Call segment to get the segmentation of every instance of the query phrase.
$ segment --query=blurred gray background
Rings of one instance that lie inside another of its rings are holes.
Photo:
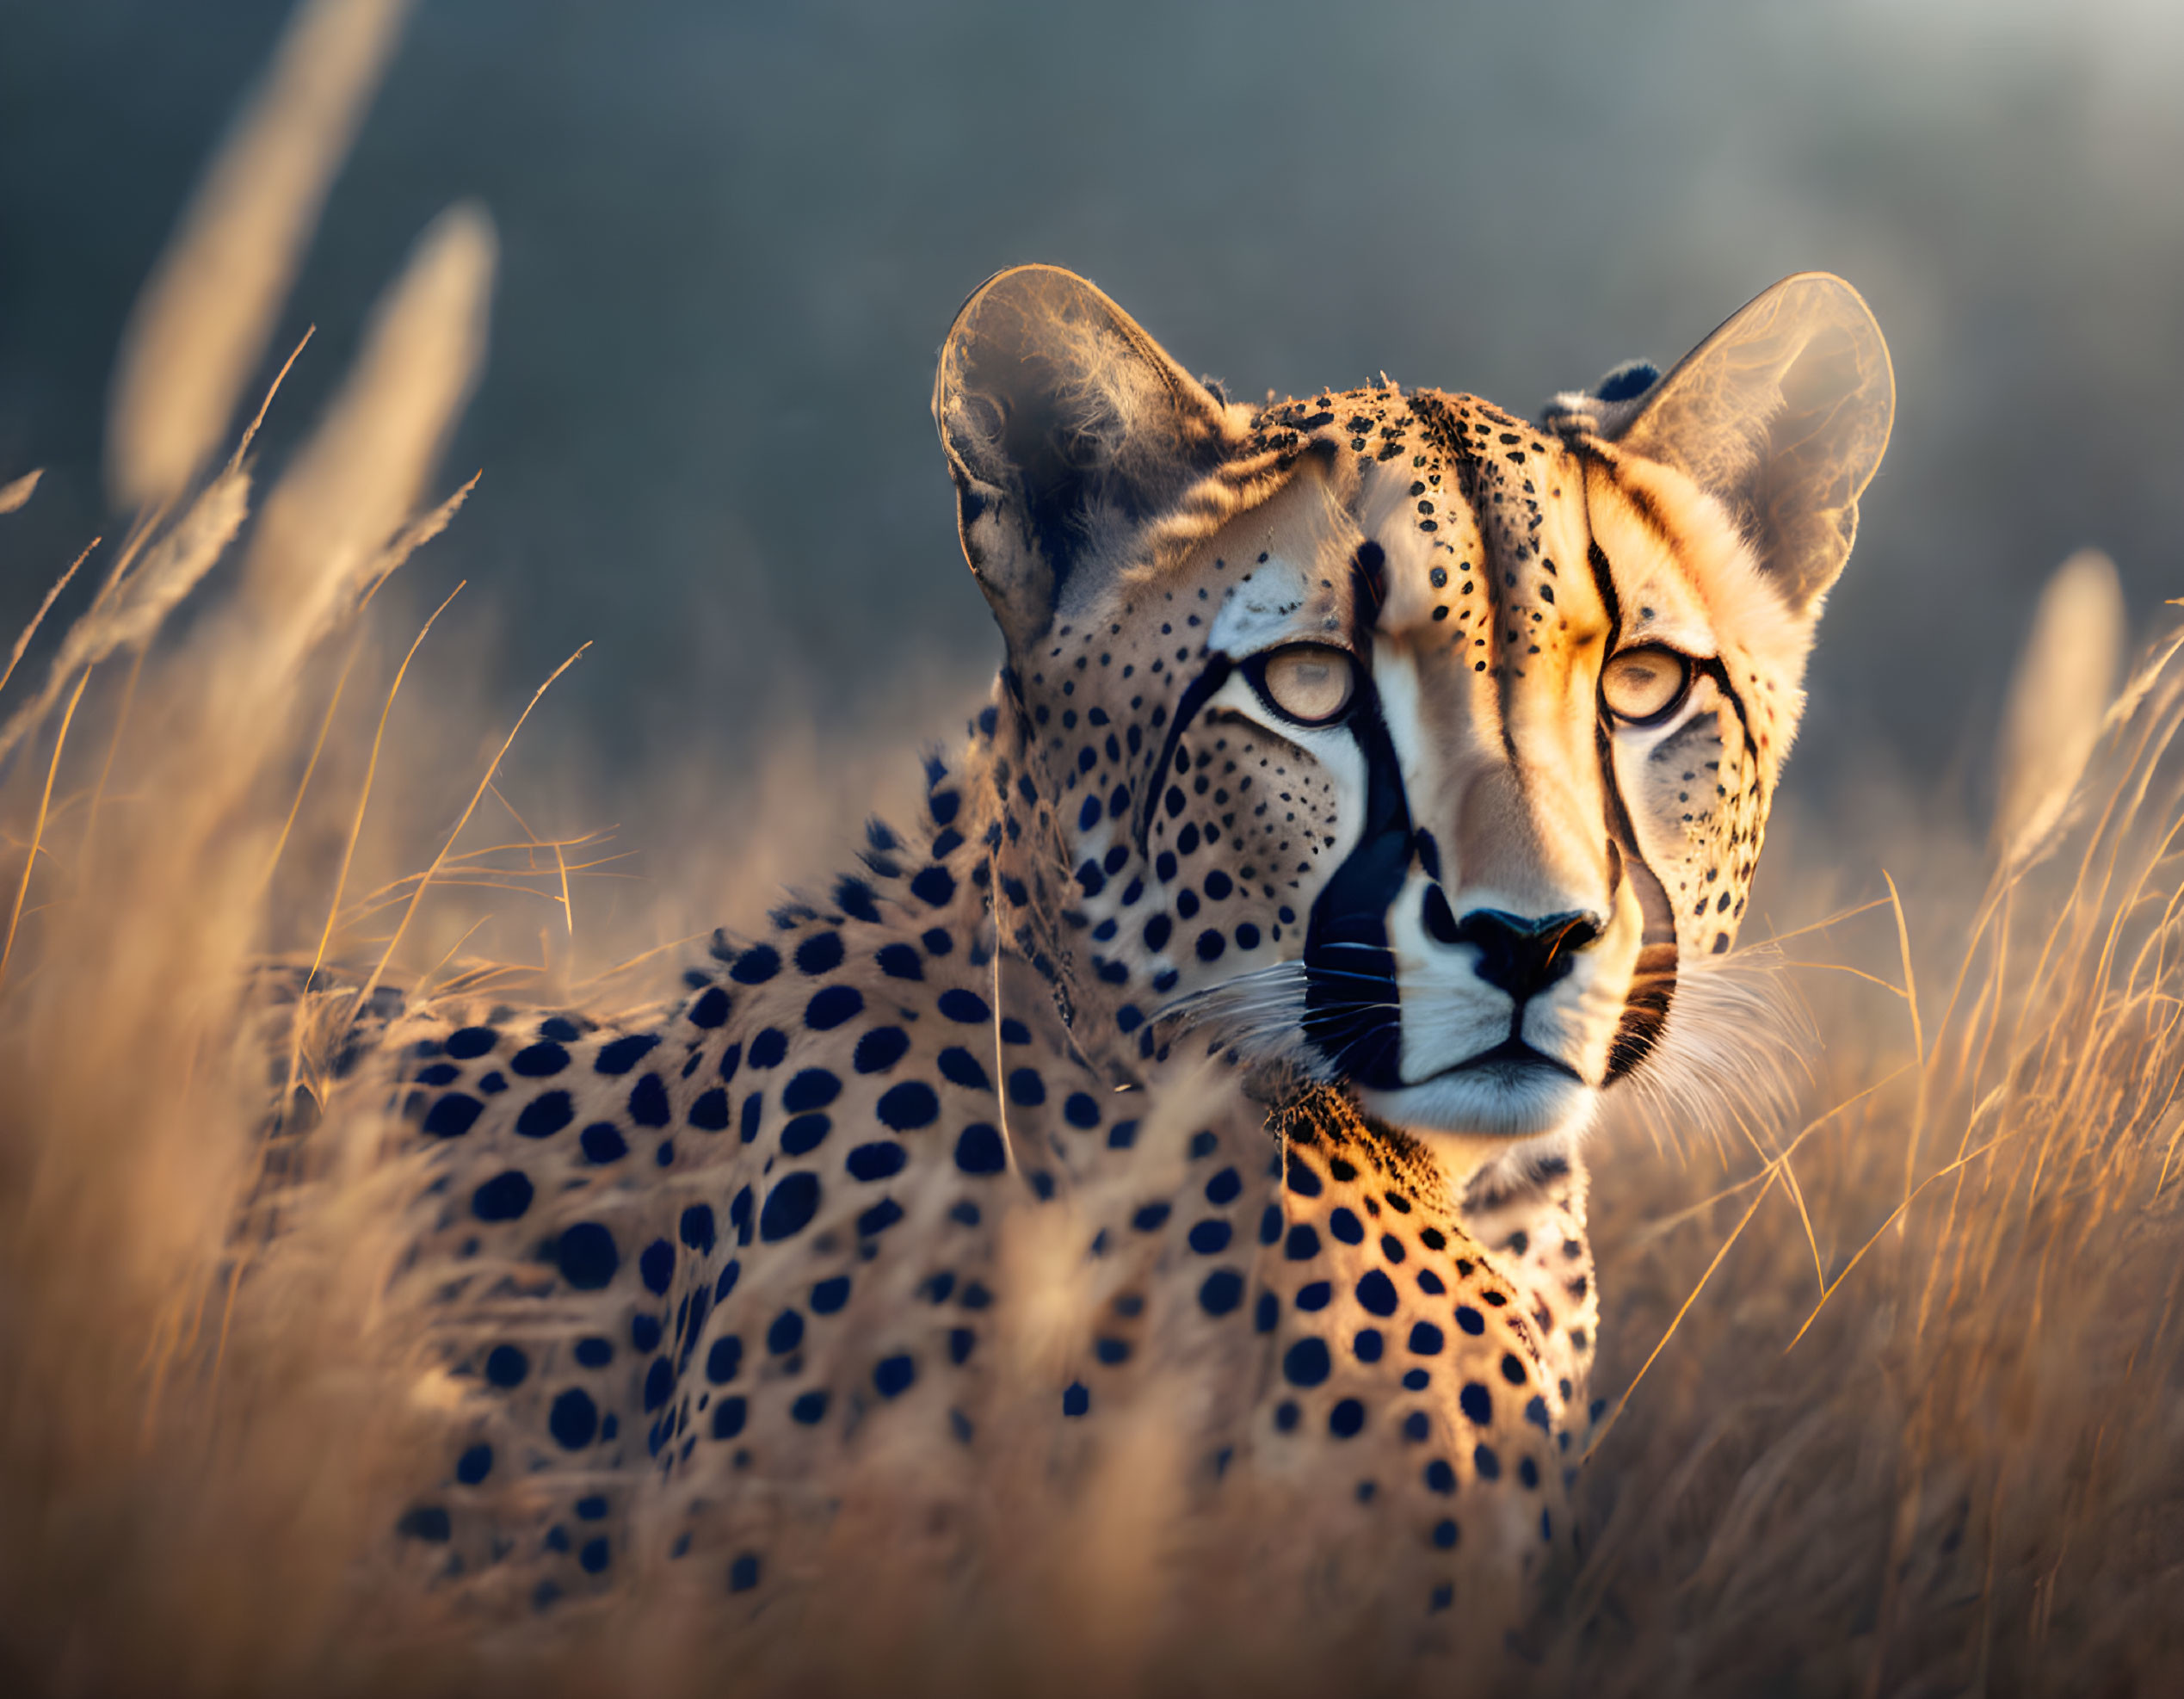
[[[1188,363],[1247,396],[1372,378],[1471,389],[1523,410],[1632,355],[1672,360],[1755,291],[1792,269],[1834,269],[1866,293],[1895,349],[1897,429],[1822,644],[1796,788],[1817,800],[1883,767],[1973,809],[2002,683],[2040,578],[2082,543],[2114,553],[2141,633],[2183,587],[2184,9],[2173,0],[1546,0],[1527,5],[856,0],[770,6],[702,0],[423,0],[299,281],[280,352],[312,320],[321,330],[268,427],[274,466],[344,366],[367,306],[429,217],[457,195],[483,198],[504,241],[490,367],[443,481],[485,469],[471,508],[404,575],[426,607],[466,574],[475,588],[436,664],[511,712],[577,642],[598,641],[534,725],[609,808],[639,800],[650,775],[696,763],[732,786],[770,735],[899,733],[903,703],[953,703],[998,648],[953,543],[952,501],[926,412],[933,354],[957,305],[992,269],[1037,257],[1088,273]],[[42,463],[50,476],[0,557],[0,625],[11,631],[107,513],[96,477],[102,411],[118,330],[210,146],[273,42],[284,0],[0,0],[0,479]]]

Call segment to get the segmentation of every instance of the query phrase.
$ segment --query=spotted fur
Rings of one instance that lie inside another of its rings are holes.
[[[1467,395],[1382,386],[1245,409],[1196,383],[1098,292],[1064,272],[1027,267],[974,295],[945,347],[935,402],[971,565],[1008,639],[1008,662],[957,765],[931,763],[924,819],[908,835],[875,825],[861,867],[754,939],[719,935],[671,1014],[630,1029],[509,1010],[398,1019],[348,1089],[367,1101],[394,1075],[433,1177],[415,1205],[411,1264],[437,1282],[434,1350],[460,1393],[456,1432],[388,1525],[408,1560],[484,1608],[540,1610],[680,1565],[745,1617],[824,1572],[840,1481],[875,1458],[904,1460],[905,1491],[961,1503],[1004,1442],[1064,1480],[1133,1416],[1172,1429],[1180,1491],[1201,1522],[1346,1553],[1350,1591],[1422,1623],[1451,1609],[1465,1566],[1521,1578],[1565,1540],[1597,1318],[1578,1140],[1601,1096],[1675,1045],[1677,987],[1734,939],[1800,697],[1805,650],[1885,437],[1891,396],[1879,332],[1846,285],[1799,277],[1761,298],[1673,372],[1560,398],[1539,426]],[[1669,713],[1632,725],[1608,707],[1602,670],[1637,650],[1672,651],[1687,682]],[[1317,726],[1288,717],[1267,669],[1300,646],[1349,672],[1343,711]]]

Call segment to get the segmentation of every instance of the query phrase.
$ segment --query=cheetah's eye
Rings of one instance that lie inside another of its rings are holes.
[[[1305,726],[1323,726],[1333,722],[1348,707],[1354,693],[1354,666],[1350,656],[1342,650],[1319,645],[1299,645],[1280,649],[1262,658],[1254,670],[1254,682],[1268,705],[1286,718]]]
[[[1663,646],[1637,646],[1617,654],[1604,668],[1601,679],[1601,699],[1611,714],[1627,725],[1650,725],[1663,720],[1682,702],[1691,684],[1692,667],[1687,657]]]

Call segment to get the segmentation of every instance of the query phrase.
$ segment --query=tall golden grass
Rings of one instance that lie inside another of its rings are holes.
[[[1627,1398],[1584,1478],[1594,1546],[1559,1622],[1564,1654],[1609,1685],[1639,1692],[2155,1692],[2184,1671],[2184,1632],[2170,1608],[2184,1559],[2184,1381],[2175,1313],[2184,1264],[2180,1162],[2184,884],[2184,771],[2174,747],[2184,707],[2173,638],[2150,656],[2108,717],[2083,782],[2064,772],[2044,843],[2019,836],[1986,881],[1971,846],[1931,831],[1880,846],[1823,831],[1770,850],[1774,900],[1827,859],[1880,885],[1879,898],[1784,944],[1819,1032],[1803,1122],[1724,1158],[1700,1144],[1688,1166],[1605,1156],[1595,1167],[1596,1241],[1605,1308],[1599,1391]],[[2088,670],[2109,662],[2097,637],[2078,658]],[[2066,655],[2021,675],[2051,679]],[[2057,637],[2052,608],[2033,639]]]
[[[703,1600],[664,1592],[551,1637],[476,1636],[366,1556],[383,1547],[392,1481],[438,1418],[414,1293],[395,1276],[394,1206],[412,1173],[367,1107],[315,1121],[348,1047],[373,1030],[372,985],[441,999],[641,1004],[675,961],[643,904],[592,937],[615,849],[590,835],[534,831],[503,781],[520,702],[490,726],[434,695],[431,628],[380,631],[373,592],[453,516],[429,483],[483,355],[493,244],[483,214],[459,207],[424,233],[318,430],[260,504],[250,448],[218,452],[401,8],[324,0],[305,8],[201,196],[140,308],[115,392],[114,480],[139,516],[89,556],[59,639],[15,646],[0,711],[0,1689],[82,1694],[477,1690],[856,1690],[861,1672],[835,1640],[774,1641],[756,1667],[712,1634]],[[2112,572],[2080,562],[2060,575],[2035,627],[2008,711],[1994,842],[1879,809],[1869,831],[1785,812],[1761,876],[1785,997],[1802,999],[1818,1041],[1800,1057],[1792,1119],[1610,1128],[1594,1151],[1607,1424],[1579,1480],[1585,1555],[1543,1594],[1512,1655],[1539,1690],[1624,1693],[2156,1692],[2184,1672],[2184,1384],[2175,1302],[2183,1277],[2184,671],[2167,639],[2109,700],[2119,627]],[[941,1688],[985,1664],[1004,1690],[1145,1674],[1102,1635],[1199,1579],[1232,1604],[1252,1572],[1201,1548],[1130,1467],[1062,1529],[1032,1486],[988,1503],[990,1570],[1015,1581],[971,1600],[891,1563],[916,1506],[867,1481],[860,1609]],[[1280,1674],[1313,1624],[1273,1622],[1194,1666]],[[802,855],[705,882],[744,922]],[[241,559],[232,593],[176,636],[170,619],[227,554]],[[820,837],[810,800],[777,787],[766,813],[800,845]],[[34,497],[34,473],[0,488],[0,516]],[[1413,1672],[1460,1689],[1466,1666]]]

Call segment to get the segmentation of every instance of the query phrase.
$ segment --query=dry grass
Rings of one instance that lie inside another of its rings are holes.
[[[1042,1524],[1033,1486],[986,1499],[984,1542],[1009,1585],[971,1597],[908,1572],[917,1509],[887,1480],[857,1486],[836,1551],[866,1603],[866,1641],[774,1641],[765,1682],[713,1640],[694,1603],[665,1591],[550,1643],[474,1646],[403,1587],[351,1560],[385,1531],[385,1480],[435,1416],[388,1224],[408,1173],[367,1116],[315,1137],[310,1112],[361,1009],[355,993],[295,992],[320,962],[440,997],[635,1005],[654,993],[687,923],[664,902],[630,899],[624,848],[604,834],[536,829],[503,766],[516,713],[490,726],[433,683],[431,631],[376,632],[372,595],[460,503],[419,505],[482,353],[492,243],[480,215],[457,211],[427,232],[320,429],[252,520],[251,461],[215,450],[399,7],[312,6],[297,32],[345,30],[344,59],[290,51],[208,180],[204,212],[188,222],[143,312],[115,425],[116,479],[144,504],[43,671],[0,707],[0,1686],[15,1692],[453,1691],[482,1668],[570,1692],[854,1684],[860,1647],[886,1643],[943,1687],[986,1662],[1002,1687],[1052,1688],[1058,1644],[1082,1683],[1130,1684],[1152,1653],[1105,1633],[1153,1608],[1156,1547],[1204,1568],[1234,1638],[1213,1659],[1292,1675],[1286,1624],[1256,1622],[1247,1568],[1194,1548],[1160,1501],[1158,1435],[1125,1448],[1074,1523]],[[1595,1203],[1605,1312],[1599,1391],[1618,1407],[1581,1483],[1588,1555],[1544,1600],[1519,1649],[1539,1690],[1736,1693],[2156,1691],[2184,1672],[2184,1394],[2175,1304],[2184,1274],[2184,673],[2165,646],[2096,725],[2114,640],[2113,579],[2082,565],[2037,626],[2005,761],[2002,856],[1954,832],[1783,823],[1764,874],[1794,995],[1817,1033],[1790,1121],[1623,1128],[1596,1148]],[[757,812],[788,826],[728,866],[700,820],[641,849],[684,862],[719,918],[752,920],[774,882],[838,827],[793,780],[811,757],[793,751]],[[263,282],[207,340],[219,370],[164,379],[154,344],[240,244]],[[231,550],[244,561],[236,594],[177,639],[168,619]],[[261,1136],[278,1072],[298,1088],[280,1139]],[[297,94],[339,71],[339,112]],[[0,489],[0,514],[33,497],[34,473]]]
[[[222,438],[308,245],[326,194],[346,156],[409,9],[409,0],[303,0],[288,26],[262,86],[251,95],[186,210],[176,237],[140,297],[125,335],[114,382],[108,446],[109,479],[119,499],[152,509],[181,497]]]
[[[2184,865],[2175,853],[2184,774],[2171,749],[2184,711],[2184,679],[2161,665],[2140,677],[2137,711],[2113,723],[2064,833],[1980,891],[1965,845],[1914,840],[1889,846],[1907,894],[1791,943],[1821,1037],[1805,1111],[1817,1124],[1725,1162],[1700,1142],[1683,1166],[1650,1161],[1630,1142],[1595,1167],[1605,1350],[1596,1391],[1617,1393],[1718,1258],[1719,1266],[1598,1449],[1584,1486],[1595,1545],[1556,1628],[1564,1656],[1614,1690],[1739,1692],[2153,1691],[2184,1666],[2184,1629],[2163,1606],[2184,1560],[2184,1390],[2174,1309],[2184,1268],[2180,1164]],[[1813,875],[1820,856],[1879,882],[1874,848],[1832,837],[1775,847],[1773,891]]]

